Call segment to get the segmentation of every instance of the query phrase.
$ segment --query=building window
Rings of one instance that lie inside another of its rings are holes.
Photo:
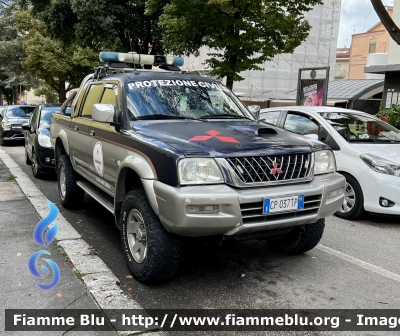
[[[370,42],[369,47],[369,53],[375,53],[376,51],[376,42]]]

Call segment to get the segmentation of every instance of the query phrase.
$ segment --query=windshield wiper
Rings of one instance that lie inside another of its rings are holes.
[[[199,118],[202,119],[208,119],[212,118],[227,117],[244,119],[252,120],[253,119],[244,116],[229,114],[214,114],[210,115],[206,115]]]
[[[376,140],[371,138],[367,138],[369,139],[349,139],[348,142],[376,142]]]
[[[151,114],[153,115],[140,116],[135,119],[138,120],[148,120],[167,119],[184,119],[197,120],[201,120],[198,118],[190,117],[174,115],[160,114]]]

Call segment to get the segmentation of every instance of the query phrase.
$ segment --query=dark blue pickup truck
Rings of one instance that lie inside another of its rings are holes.
[[[345,180],[336,170],[335,158],[329,147],[317,141],[312,141],[258,121],[235,95],[222,84],[211,79],[182,72],[177,65],[180,58],[107,52],[100,54],[100,59],[108,64],[85,78],[77,94],[65,102],[59,115],[52,115],[51,136],[55,154],[60,198],[64,207],[81,206],[85,191],[115,215],[116,226],[120,229],[124,254],[131,271],[140,281],[149,282],[163,280],[172,276],[178,266],[182,242],[217,244],[229,239],[244,240],[258,239],[267,241],[273,248],[288,254],[299,254],[314,248],[322,237],[325,217],[333,214],[342,205]],[[144,64],[156,66],[157,70],[137,69]],[[134,63],[133,67],[126,69],[126,63]]]

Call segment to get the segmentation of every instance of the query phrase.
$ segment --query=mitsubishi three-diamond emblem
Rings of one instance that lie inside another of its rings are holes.
[[[273,175],[277,174],[276,173],[280,174],[284,172],[282,170],[279,166],[278,168],[278,163],[276,161],[276,159],[273,163],[273,170],[272,168],[270,173]]]

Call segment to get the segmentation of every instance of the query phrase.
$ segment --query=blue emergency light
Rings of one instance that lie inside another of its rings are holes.
[[[116,62],[129,63],[151,65],[162,65],[164,64],[174,66],[183,66],[184,62],[183,57],[171,56],[164,56],[143,54],[131,53],[106,52],[100,52],[99,57],[100,61],[105,62]]]

